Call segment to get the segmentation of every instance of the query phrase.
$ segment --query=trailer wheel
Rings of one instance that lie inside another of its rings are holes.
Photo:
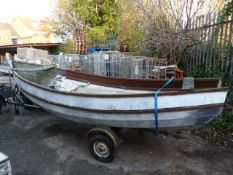
[[[114,159],[115,155],[115,150],[113,142],[109,137],[103,134],[97,133],[89,136],[88,140],[89,144],[89,149],[92,155],[96,160],[107,163],[112,161]]]

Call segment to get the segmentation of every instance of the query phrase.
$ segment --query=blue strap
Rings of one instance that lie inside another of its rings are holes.
[[[154,109],[155,113],[155,121],[154,119],[155,123],[155,133],[158,134],[159,134],[158,118],[158,96],[161,90],[164,88],[174,80],[174,77],[173,77],[167,81],[162,87],[155,92],[154,105],[155,105]]]

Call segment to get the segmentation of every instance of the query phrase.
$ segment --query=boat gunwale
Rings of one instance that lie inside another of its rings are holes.
[[[67,95],[76,96],[95,97],[104,98],[113,98],[134,97],[148,97],[156,95],[153,92],[149,93],[150,92],[146,93],[128,94],[88,94],[82,93],[68,92],[55,89],[51,89],[51,88],[40,85],[25,78],[21,76],[16,72],[18,71],[13,71],[13,74],[22,81],[38,88],[55,93],[63,94]],[[226,91],[229,89],[226,87],[223,87],[219,88],[215,88],[201,89],[176,91],[163,91],[159,93],[159,96],[173,96],[178,95],[193,94],[200,93],[217,92],[221,92]],[[155,90],[154,92],[156,92]]]
[[[24,90],[22,90],[22,92],[38,100],[43,101],[50,104],[62,107],[67,108],[74,110],[77,110],[91,112],[99,113],[114,114],[141,114],[150,113],[154,113],[154,109],[138,110],[109,110],[91,109],[74,106],[65,105],[60,103],[53,102],[40,97],[34,95]],[[216,104],[198,105],[195,106],[181,107],[168,108],[160,109],[158,111],[159,113],[168,112],[186,111],[195,110],[204,110],[218,108],[222,108],[224,104],[225,103],[216,103]]]
[[[138,90],[153,91],[153,92],[157,90],[165,84],[169,79],[141,79],[131,78],[115,77],[111,77],[99,75],[91,74],[83,72],[70,70],[65,70],[65,72],[66,78],[77,81],[88,82],[98,85],[102,86],[119,88],[123,89],[132,90]],[[165,91],[188,91],[183,89],[182,90],[182,85],[183,79],[174,79],[173,82],[168,85],[169,86],[174,83],[176,84],[171,87],[167,88],[167,87],[162,90]],[[193,83],[198,83],[197,87],[199,87],[201,83],[211,83],[214,81],[219,81],[219,79],[217,78],[195,78]],[[215,87],[201,87],[198,89],[217,88],[217,83]],[[131,84],[131,83],[135,84],[136,82],[142,85],[136,86]],[[148,85],[149,82],[149,86],[145,86],[141,84],[145,84],[145,83]],[[156,80],[156,84],[154,84],[155,82]],[[160,84],[160,86],[157,85]]]
[[[90,76],[94,76],[103,78],[108,79],[124,80],[138,80],[147,82],[150,81],[152,82],[155,81],[155,79],[144,79],[130,78],[114,77],[110,77],[98,75],[92,74],[87,73],[83,72],[69,70],[65,70],[67,72],[75,73],[79,73]],[[200,80],[207,81],[218,80],[218,78],[195,78],[195,80]],[[169,80],[170,79],[156,79],[157,82],[158,81],[165,82]],[[176,79],[173,81],[183,81],[183,79]],[[59,69],[61,70],[65,71],[63,69]]]

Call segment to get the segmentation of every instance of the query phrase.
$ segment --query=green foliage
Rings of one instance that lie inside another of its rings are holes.
[[[74,43],[72,39],[68,38],[66,41],[59,46],[59,52],[63,52],[65,54],[72,54],[73,53],[73,49]]]
[[[107,37],[105,31],[104,33],[105,29],[102,27],[97,26],[97,27],[92,28],[89,32],[88,35],[88,39],[91,44],[98,43],[102,43],[107,40]]]
[[[186,75],[196,77],[211,77],[222,78],[223,82],[223,86],[229,87],[229,89],[224,109],[220,117],[219,117],[208,125],[208,128],[209,132],[217,131],[224,132],[232,131],[233,129],[233,79],[230,79],[228,75],[220,71],[216,71],[219,69],[213,69],[213,71],[207,72],[202,68],[205,66],[199,66],[199,67],[194,70],[195,71],[191,71]],[[219,19],[220,22],[224,22],[228,17],[232,15],[233,11],[233,0],[230,0],[224,7],[223,12]],[[218,36],[219,28],[216,28],[218,29],[214,32],[212,37],[216,37]]]
[[[86,35],[85,36],[89,43],[99,43],[107,40],[116,39],[118,30],[117,27],[119,26],[118,13],[118,7],[115,0],[58,0],[56,6],[54,10],[52,24],[54,33],[61,36],[65,38],[72,36],[74,37],[82,35]]]
[[[199,77],[197,78],[204,77],[202,78],[206,77],[211,76],[211,77],[220,78],[223,80],[223,86],[229,87],[228,96],[227,94],[226,104],[222,113],[220,117],[219,117],[208,125],[208,129],[210,132],[219,130],[220,131],[225,131],[232,130],[233,128],[233,80],[229,80],[228,76],[222,72],[220,71],[213,71],[206,73],[206,72],[203,68],[203,66],[200,66],[200,67],[194,70],[195,71],[191,71],[186,75],[188,76]]]
[[[118,39],[124,44],[129,46],[129,51],[132,52],[137,52],[137,54],[143,54],[146,52],[143,50],[142,43],[143,43],[146,29],[146,22],[143,16],[143,12],[137,7],[137,3],[133,0],[126,0],[128,1],[122,0],[118,0],[119,15],[119,19],[118,26],[119,24],[118,31]],[[143,53],[141,52],[144,51]]]
[[[72,6],[75,10],[76,15],[81,17],[88,29],[86,32],[90,43],[100,43],[113,38],[115,37],[115,39],[117,34],[118,12],[118,7],[115,1],[116,0],[92,0],[94,1],[88,0],[72,0],[71,2]]]
[[[187,73],[187,76],[198,78],[204,78],[208,77],[217,78],[226,79],[226,75],[227,76],[224,72],[220,71],[219,72],[219,68],[218,70],[217,67],[214,68],[209,71],[206,71],[204,67],[204,65],[199,65],[199,67],[197,67],[193,70],[192,70]]]
[[[85,23],[89,25],[89,27],[102,26],[103,26],[106,24],[108,24],[110,28],[114,22],[114,20],[117,16],[117,6],[114,0],[92,0],[94,1],[88,0],[72,0],[72,5],[75,9],[75,12],[84,19]]]
[[[218,18],[219,23],[224,23],[224,20],[225,22],[228,18],[228,17],[232,15],[233,11],[233,0],[229,1],[224,5],[224,6],[222,10],[222,12],[220,16]],[[221,25],[219,25],[219,26],[215,28],[213,33],[212,34],[212,38],[214,38],[214,40],[217,39],[220,31]]]
[[[231,14],[232,16],[233,10],[233,0],[230,1],[224,6],[223,11],[222,20],[228,19],[226,18],[229,17]]]
[[[129,46],[130,50],[130,52],[142,52],[142,46],[141,44],[144,39],[144,29],[140,27],[139,22],[141,21],[133,21],[123,25],[125,25],[125,27],[120,29],[119,38],[122,41]]]
[[[224,84],[229,87],[228,95],[227,97],[226,104],[222,113],[220,117],[219,117],[214,121],[212,122],[208,125],[209,131],[213,131],[220,130],[220,131],[225,130],[223,131],[233,130],[233,80],[229,80],[231,81],[225,81]]]

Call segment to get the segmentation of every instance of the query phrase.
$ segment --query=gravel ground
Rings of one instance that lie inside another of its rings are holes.
[[[210,144],[188,131],[178,133],[161,134],[157,137],[152,133],[146,132],[139,134],[134,130],[125,130],[122,134],[123,142],[117,150],[115,160],[111,163],[104,164],[97,161],[92,158],[89,152],[85,136],[87,132],[91,127],[90,126],[78,124],[55,116],[41,110],[26,110],[20,107],[20,115],[15,115],[12,107],[11,112],[4,112],[0,117],[0,150],[9,156],[12,164],[14,175],[75,175],[90,174],[113,175],[117,174],[121,175],[128,174],[132,174],[136,175],[141,174],[173,174],[217,174],[215,175],[233,174],[233,148],[221,149],[214,145]]]

